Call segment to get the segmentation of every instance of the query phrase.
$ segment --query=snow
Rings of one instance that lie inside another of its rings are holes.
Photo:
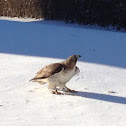
[[[24,22],[26,22],[39,21],[44,19],[40,19],[30,18],[20,18],[16,17],[10,18],[12,17],[7,17],[1,16],[0,19],[1,20],[15,21]]]
[[[79,26],[76,24],[65,24],[62,22],[25,19],[18,19],[2,18],[0,20],[0,88],[0,126],[60,126],[126,126],[126,60],[125,56],[126,52],[126,33],[121,32],[102,30],[84,26]],[[76,65],[80,68],[80,73],[72,78],[67,84],[68,87],[78,91],[78,93],[71,95],[55,95],[50,93],[47,88],[48,85],[40,85],[37,83],[29,82],[30,79],[35,76],[36,72],[46,65],[51,63],[63,61],[72,54],[79,54],[82,56]]]

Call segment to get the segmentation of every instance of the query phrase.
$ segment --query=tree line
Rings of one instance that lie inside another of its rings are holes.
[[[0,0],[0,16],[19,17],[26,17],[39,18],[43,18],[49,20],[63,20],[63,21],[72,23],[75,22],[81,24],[96,24],[104,27],[108,26],[112,26],[112,27],[117,29],[120,30],[120,28],[126,28],[126,0]]]

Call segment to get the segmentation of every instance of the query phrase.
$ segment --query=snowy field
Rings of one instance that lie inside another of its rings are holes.
[[[27,19],[11,19],[2,17],[0,20],[0,126],[126,126],[126,55],[126,33],[113,31],[109,31],[97,28],[93,28],[86,26],[79,26],[76,24],[65,24],[62,22]],[[82,56],[77,64],[81,72],[78,75],[74,76],[72,80],[68,82],[67,86],[72,89],[79,91],[75,94],[71,95],[56,95],[49,92],[46,85],[41,86],[37,83],[29,82],[30,79],[35,76],[36,72],[46,65],[64,60],[72,54],[79,54]]]

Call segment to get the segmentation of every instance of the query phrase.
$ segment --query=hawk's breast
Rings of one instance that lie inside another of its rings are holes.
[[[67,83],[75,74],[75,67],[71,70],[67,70],[66,72],[62,71],[63,72],[59,73],[59,80],[63,83]]]

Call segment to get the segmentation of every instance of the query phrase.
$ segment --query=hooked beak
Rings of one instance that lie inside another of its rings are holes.
[[[78,58],[82,57],[80,55],[76,55],[77,59]]]

